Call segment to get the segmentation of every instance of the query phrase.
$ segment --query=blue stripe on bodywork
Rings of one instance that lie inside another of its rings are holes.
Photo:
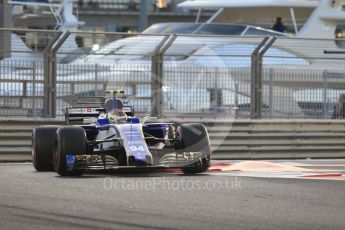
[[[151,154],[148,149],[146,144],[142,130],[142,125],[140,124],[125,124],[121,126],[124,137],[126,145],[127,156],[133,156],[138,160],[144,161],[151,160],[152,159]],[[153,162],[149,162],[147,163],[151,163]]]

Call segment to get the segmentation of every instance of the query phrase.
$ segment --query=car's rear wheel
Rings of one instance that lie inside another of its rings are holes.
[[[38,171],[53,171],[54,169],[54,159],[53,161],[55,136],[57,130],[60,126],[39,126],[41,127],[37,127],[33,130],[32,137],[32,160],[34,168]]]
[[[211,150],[210,149],[210,143],[208,133],[204,125],[197,123],[191,123],[189,124],[182,124],[177,127],[177,134],[180,139],[180,144],[179,142],[178,150],[184,152],[200,152],[201,156],[199,160],[191,165],[182,168],[182,171],[186,174],[190,174],[201,173],[207,171],[209,167],[210,161]]]
[[[62,127],[57,130],[56,134],[55,151],[54,166],[57,173],[62,176],[79,176],[83,174],[85,170],[81,169],[72,168],[75,166],[70,164],[70,162],[67,162],[67,157],[73,157],[75,161],[75,156],[85,154],[87,153],[87,141],[85,132],[83,128],[79,127]]]

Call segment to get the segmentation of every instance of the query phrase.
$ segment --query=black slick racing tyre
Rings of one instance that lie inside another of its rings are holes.
[[[55,170],[59,175],[64,176],[79,176],[84,173],[84,169],[74,169],[70,170],[68,164],[67,166],[67,161],[66,156],[69,154],[74,155],[81,155],[87,153],[87,141],[85,131],[83,128],[79,127],[70,126],[66,126],[58,129],[56,133],[55,148],[55,153],[54,164]]]
[[[38,171],[54,171],[54,162],[53,158],[54,152],[55,136],[56,132],[59,127],[60,126],[39,126],[34,129],[32,135],[32,160],[34,168]]]
[[[186,174],[190,174],[201,173],[207,171],[209,167],[210,161],[211,150],[210,149],[210,143],[208,133],[204,125],[197,123],[191,123],[189,124],[182,124],[177,127],[177,134],[180,139],[180,143],[178,147],[178,151],[189,152],[201,152],[202,156],[200,160],[194,164],[182,168],[182,171]]]

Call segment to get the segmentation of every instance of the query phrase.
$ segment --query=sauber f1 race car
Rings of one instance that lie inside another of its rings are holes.
[[[133,107],[123,105],[123,101],[118,96],[125,93],[119,89],[105,92],[111,95],[110,98],[105,97],[99,98],[78,99],[77,104],[73,107],[65,109],[65,126],[40,126],[33,129],[32,144],[32,156],[34,168],[38,171],[50,171],[54,170],[61,176],[80,176],[86,171],[97,170],[134,169],[152,169],[181,168],[183,172],[189,174],[206,172],[209,166],[211,153],[209,137],[205,126],[199,123],[190,123],[182,124],[174,122],[160,122],[154,119],[147,118],[141,123],[139,118],[135,117]]]

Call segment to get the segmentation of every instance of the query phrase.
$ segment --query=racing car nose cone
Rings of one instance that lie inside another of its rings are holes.
[[[128,160],[129,160],[129,166],[147,166],[151,165],[151,159],[147,159],[151,157],[149,156],[144,156],[146,157],[142,159],[134,156],[130,156]]]

